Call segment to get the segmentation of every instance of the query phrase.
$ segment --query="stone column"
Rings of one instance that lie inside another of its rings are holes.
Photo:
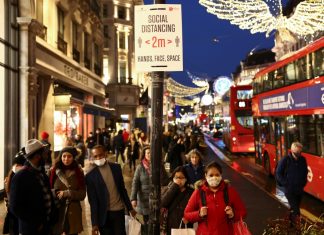
[[[119,41],[118,43],[119,37],[119,33],[118,26],[115,26],[115,31],[114,52],[114,58],[113,62],[114,66],[113,78],[114,84],[118,83],[118,78],[119,62],[119,52],[118,54],[119,48]]]
[[[127,58],[128,74],[128,83],[131,84],[132,84],[133,80],[132,82],[132,61],[133,47],[133,43],[132,32],[128,29],[126,32],[127,42],[128,40],[127,54]]]
[[[37,79],[37,69],[34,67],[36,59],[35,53],[36,49],[36,32],[39,27],[39,23],[31,18],[27,17],[18,17],[17,21],[20,26],[20,61],[19,74],[20,86],[19,91],[20,99],[19,104],[20,102],[20,147],[24,146],[27,140],[31,138],[37,138],[37,92],[38,88]]]

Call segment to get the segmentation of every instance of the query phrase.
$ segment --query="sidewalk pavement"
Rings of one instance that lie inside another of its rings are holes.
[[[90,207],[90,206],[88,202],[88,198],[86,197],[84,201],[81,202],[82,210],[82,217],[84,231],[79,235],[91,235],[92,228],[91,224]],[[132,179],[133,179],[134,171],[129,171],[129,166],[126,164],[122,166],[124,179],[126,188],[129,195],[130,195],[131,191]],[[4,201],[2,201],[4,200],[0,201],[0,231],[2,234],[2,229],[4,220],[6,213],[6,209]],[[115,157],[113,154],[109,154],[108,157],[108,161],[113,162],[115,162]],[[89,165],[89,161],[87,159],[85,162],[85,168]]]

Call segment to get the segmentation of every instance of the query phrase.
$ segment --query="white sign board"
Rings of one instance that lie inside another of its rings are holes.
[[[156,4],[152,5],[143,5],[135,6],[135,67],[137,72],[168,71],[183,71],[182,27],[181,6],[180,4]]]

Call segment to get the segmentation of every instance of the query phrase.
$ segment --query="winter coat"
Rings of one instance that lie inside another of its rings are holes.
[[[125,147],[125,146],[122,134],[120,134],[116,135],[113,139],[113,149],[114,151],[118,149],[118,150],[123,151]]]
[[[95,138],[94,136],[89,136],[86,141],[87,147],[89,149],[91,149],[96,145]]]
[[[233,221],[238,221],[241,217],[245,217],[246,213],[246,210],[244,205],[235,189],[229,185],[228,186],[229,206],[233,207],[234,214],[234,218],[230,219],[228,217],[225,213],[225,208],[224,193],[225,183],[226,182],[222,181],[216,192],[211,191],[208,186],[206,182],[201,186],[201,190],[205,191],[206,205],[208,208],[208,213],[206,218],[201,218],[199,215],[199,211],[202,206],[202,202],[199,189],[196,189],[193,193],[185,209],[184,216],[187,220],[193,223],[198,221],[197,235],[232,235],[233,233],[231,223]]]
[[[83,228],[82,223],[82,210],[81,206],[80,201],[83,201],[86,195],[86,190],[85,183],[81,188],[79,185],[78,180],[76,176],[75,171],[71,171],[71,175],[67,176],[65,174],[62,170],[58,169],[57,168],[56,173],[57,176],[54,182],[53,189],[55,191],[63,191],[68,190],[72,196],[68,197],[69,204],[67,205],[66,197],[59,201],[59,220],[55,225],[53,229],[53,235],[61,235],[63,231],[62,231],[64,224],[64,216],[66,216],[65,219],[69,226],[69,230],[68,234],[74,234],[82,232]],[[68,211],[66,213],[66,206]],[[67,188],[66,184],[69,186]]]
[[[51,193],[49,184],[49,180],[43,168],[40,172],[32,167],[28,161],[24,167],[13,177],[10,186],[10,211],[18,218],[19,224],[19,231],[21,234],[36,235],[40,234],[38,228],[43,227],[43,234],[47,232],[52,222],[53,216],[55,211],[53,198]],[[43,188],[38,178],[40,173],[44,179],[45,186],[47,189],[51,198],[51,213],[49,222],[47,219],[47,212],[46,201],[45,201]]]
[[[290,152],[288,156],[281,159],[278,164],[276,172],[276,177],[277,179],[284,188],[285,193],[297,193],[299,194],[303,192],[303,188],[304,188],[307,182],[307,176],[308,172],[306,159],[302,156],[299,156],[296,161]]]
[[[167,188],[164,193],[163,193],[161,202],[161,206],[168,209],[167,224],[167,230],[168,234],[171,234],[171,228],[179,228],[182,219],[184,214],[184,210],[193,192],[193,189],[189,187],[186,187],[185,191],[181,192],[179,186],[173,182],[167,187]],[[192,227],[192,223],[191,225],[188,225],[188,227]]]
[[[199,164],[196,169],[192,164],[193,163],[188,163],[190,164],[186,164],[184,167],[187,173],[188,177],[188,182],[190,185],[194,185],[196,181],[203,179],[204,177],[204,165],[200,164]]]
[[[168,152],[167,161],[168,162],[170,163],[170,172],[171,172],[177,167],[183,165],[181,154],[183,151],[184,153],[184,145],[178,143],[174,141],[172,143],[171,141],[170,147]]]
[[[136,168],[132,184],[132,187],[130,199],[132,201],[136,200],[137,201],[137,205],[136,210],[137,212],[143,215],[148,215],[149,213],[149,203],[150,183],[150,177],[148,173],[145,169],[142,162]]]
[[[107,212],[109,192],[102,176],[97,166],[90,168],[85,177],[87,189],[87,194],[90,206],[91,212],[91,216],[92,226],[96,226],[103,227],[106,221],[107,217]],[[114,180],[116,186],[122,200],[127,210],[130,211],[132,210],[132,206],[129,199],[125,186],[123,177],[122,170],[119,164],[118,164],[108,162],[105,164],[109,164]]]
[[[139,143],[140,142],[136,141],[135,142],[132,150],[132,147],[131,142],[130,140],[127,144],[127,149],[128,159],[138,159],[139,157]]]

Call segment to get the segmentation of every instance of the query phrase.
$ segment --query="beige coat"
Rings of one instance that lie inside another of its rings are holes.
[[[69,233],[67,234],[72,234],[79,233],[83,231],[82,220],[82,210],[81,206],[80,201],[84,200],[86,193],[86,189],[85,184],[82,189],[78,189],[78,183],[76,175],[74,171],[70,171],[70,174],[66,175],[61,170],[57,169],[55,174],[58,176],[55,180],[54,185],[54,189],[55,191],[59,190],[63,190],[66,197],[65,197],[59,201],[60,206],[59,211],[59,216],[58,223],[54,226],[53,231],[53,235],[58,235],[62,234],[63,226],[64,215],[66,210],[66,198],[68,198],[70,202],[67,211],[66,216],[66,220],[69,226]],[[68,184],[69,188],[65,185]]]

